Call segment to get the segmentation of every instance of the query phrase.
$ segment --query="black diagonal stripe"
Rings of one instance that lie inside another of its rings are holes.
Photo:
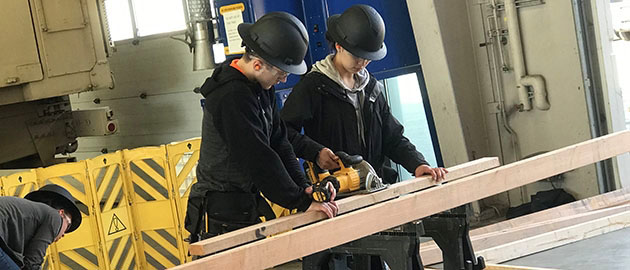
[[[115,269],[123,269],[122,266],[122,265],[126,259],[128,257],[130,248],[132,243],[131,244],[131,239],[128,237],[127,236],[125,245],[119,259]],[[132,267],[128,268],[131,269],[131,268]]]
[[[156,230],[156,232],[172,245],[175,248],[177,248],[177,245],[175,237],[174,237],[164,229],[160,229]]]
[[[169,197],[166,189],[161,185],[154,179],[151,177],[145,172],[132,162],[131,165],[132,171],[163,196],[163,198],[164,198],[168,199]]]
[[[116,183],[117,179],[112,177],[113,178],[107,179],[108,183],[105,191],[103,194],[102,198],[101,207],[103,207],[107,204],[105,202],[109,199],[112,192]],[[105,209],[102,209],[100,210],[105,211]]]
[[[97,190],[99,190],[101,189],[101,185],[104,179],[105,175],[107,171],[107,167],[103,167],[98,169],[98,174],[95,182]]]
[[[19,197],[24,187],[24,185],[19,185],[21,186],[17,186],[14,192],[14,195],[12,196]]]
[[[134,182],[133,184],[135,193],[137,194],[146,201],[155,201],[155,198],[149,194],[143,189]]]
[[[156,172],[159,174],[164,178],[165,178],[164,168],[152,159],[143,159],[144,162]]]
[[[47,256],[44,261],[44,263],[42,269],[44,270],[48,270],[49,268],[49,261]]]
[[[161,264],[150,255],[149,253],[145,252],[145,256],[148,263],[152,265],[155,269],[166,269],[166,267]]]
[[[121,189],[119,189],[117,193],[115,201],[113,205],[112,204],[112,209],[117,208],[119,206],[122,199],[123,194],[123,190]]]
[[[76,204],[79,209],[84,215],[88,216],[90,215],[89,213],[89,209],[86,205],[79,201],[78,200]]]
[[[64,176],[60,176],[64,181],[72,186],[78,190],[82,193],[85,194],[85,188],[83,184],[83,183],[71,175],[66,175]]]
[[[113,240],[112,246],[110,247],[108,255],[109,255],[109,260],[112,261],[113,259],[113,257],[118,248],[119,243],[121,238],[116,238],[118,239]],[[119,269],[121,268],[116,268]]]
[[[93,253],[88,250],[84,248],[76,248],[78,249],[74,249],[74,251],[89,261],[94,265],[98,266],[98,261],[97,257]]]
[[[121,166],[117,165],[116,166],[111,178],[117,180],[115,181],[119,181],[120,167]]]
[[[64,254],[63,253],[59,253],[60,262],[67,266],[71,269],[76,270],[86,270],[88,269],[84,267],[79,264]]]
[[[103,198],[109,198],[109,196],[111,193],[113,189],[117,179],[115,178],[112,178],[104,180],[107,181],[107,185],[104,193],[103,194]],[[100,191],[100,188],[99,189]]]
[[[144,232],[142,232],[143,238],[143,240],[147,243],[167,259],[174,265],[178,265],[180,260],[176,257],[157,242]]]
[[[132,258],[130,265],[128,269],[135,269],[135,258],[136,257]]]

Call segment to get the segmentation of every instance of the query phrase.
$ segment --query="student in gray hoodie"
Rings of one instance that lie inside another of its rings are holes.
[[[62,238],[65,234],[74,231],[80,226],[82,219],[81,213],[76,205],[73,196],[63,187],[53,184],[49,184],[36,191],[31,192],[23,198],[7,196],[0,197],[0,269],[4,270],[31,269],[41,269],[48,246]]]
[[[384,43],[385,27],[383,20],[375,9],[366,5],[354,5],[339,15],[329,17],[326,38],[333,48],[333,53],[314,64],[311,71],[296,85],[286,101],[280,116],[287,124],[289,138],[298,157],[317,163],[323,169],[334,169],[338,167],[335,151],[343,151],[351,155],[360,155],[374,167],[380,177],[388,184],[397,181],[397,173],[385,164],[386,157],[401,165],[415,176],[430,174],[436,182],[443,179],[448,170],[438,167],[434,168],[430,166],[423,156],[403,134],[403,127],[393,116],[382,92],[384,87],[367,71],[366,66],[373,60],[379,60],[385,57],[387,50]],[[299,133],[304,128],[304,134]]]

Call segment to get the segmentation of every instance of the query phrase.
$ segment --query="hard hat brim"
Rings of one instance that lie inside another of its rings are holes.
[[[381,48],[376,51],[369,51],[363,50],[347,42],[345,38],[341,35],[339,26],[338,25],[338,21],[340,17],[340,14],[336,14],[329,17],[327,21],[327,32],[333,40],[335,42],[339,43],[343,48],[347,50],[354,55],[361,58],[375,61],[383,59],[387,54],[387,48],[384,42]]]
[[[264,60],[270,64],[286,72],[294,74],[301,75],[305,74],[307,70],[306,62],[302,59],[301,63],[296,65],[288,65],[270,55],[267,54],[264,49],[260,47],[258,43],[254,40],[250,34],[250,28],[254,25],[250,23],[242,23],[238,25],[238,31],[240,36],[244,43]]]

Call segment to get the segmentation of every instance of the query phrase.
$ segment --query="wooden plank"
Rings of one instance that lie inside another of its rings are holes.
[[[443,211],[558,174],[622,154],[630,150],[630,131],[622,131],[556,150],[445,184],[424,190],[306,226],[295,230],[219,253],[173,268],[174,269],[265,269],[283,263],[399,225]]]
[[[494,263],[499,263],[567,244],[593,237],[621,229],[630,227],[630,211],[626,211],[612,216],[602,218],[568,227],[558,230],[538,235],[503,245],[498,246],[477,252],[478,255],[484,256],[487,262]]]
[[[483,270],[557,270],[559,269],[542,268],[536,267],[518,266],[499,264],[486,264],[486,268]]]
[[[630,205],[622,205],[604,209],[596,210],[589,212],[577,214],[573,216],[566,216],[540,222],[536,223],[526,224],[525,225],[479,235],[471,236],[471,240],[474,250],[483,250],[533,236],[590,221],[615,214],[630,211]],[[436,264],[442,262],[442,254],[440,248],[433,242],[421,244],[421,254],[422,262],[426,265]]]
[[[549,220],[557,220],[562,217],[574,217],[579,214],[592,212],[592,211],[630,202],[630,188],[625,188],[570,203],[524,216],[512,219],[486,226],[470,231],[470,235],[475,249],[485,249],[489,246],[481,246],[475,243],[475,239],[480,239],[476,236],[482,235],[488,238],[490,233],[502,232],[531,224],[536,224],[540,225],[540,223]],[[442,262],[441,252],[434,241],[421,243],[421,256],[424,264],[429,265]],[[502,243],[508,243],[507,239]]]
[[[192,255],[204,255],[230,248],[253,241],[265,238],[272,235],[283,232],[327,218],[324,214],[319,212],[309,212],[307,213],[301,213],[277,219],[267,222],[251,226],[192,244],[189,249]],[[358,195],[338,200],[339,214],[341,214],[412,192],[427,188],[436,185],[429,175],[397,183],[384,190],[369,194]],[[451,181],[486,170],[496,167],[500,165],[498,158],[494,157],[492,158],[483,158],[449,168],[449,172],[446,176],[445,182]]]
[[[469,235],[473,236],[506,229],[551,219],[563,216],[571,216],[580,213],[584,213],[593,210],[600,209],[629,202],[630,202],[630,187],[621,189],[570,203],[560,206],[523,216],[486,226],[471,231]]]

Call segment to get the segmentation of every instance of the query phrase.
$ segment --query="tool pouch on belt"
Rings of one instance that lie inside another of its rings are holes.
[[[191,243],[200,240],[235,230],[261,222],[260,216],[265,216],[266,220],[276,218],[268,203],[258,193],[230,192],[216,192],[212,191],[207,193],[201,202],[189,202],[185,224],[186,228],[191,234]],[[207,213],[207,231],[204,230],[206,226],[202,226],[203,220],[189,215],[195,213],[202,217]],[[197,205],[190,205],[192,203]]]

